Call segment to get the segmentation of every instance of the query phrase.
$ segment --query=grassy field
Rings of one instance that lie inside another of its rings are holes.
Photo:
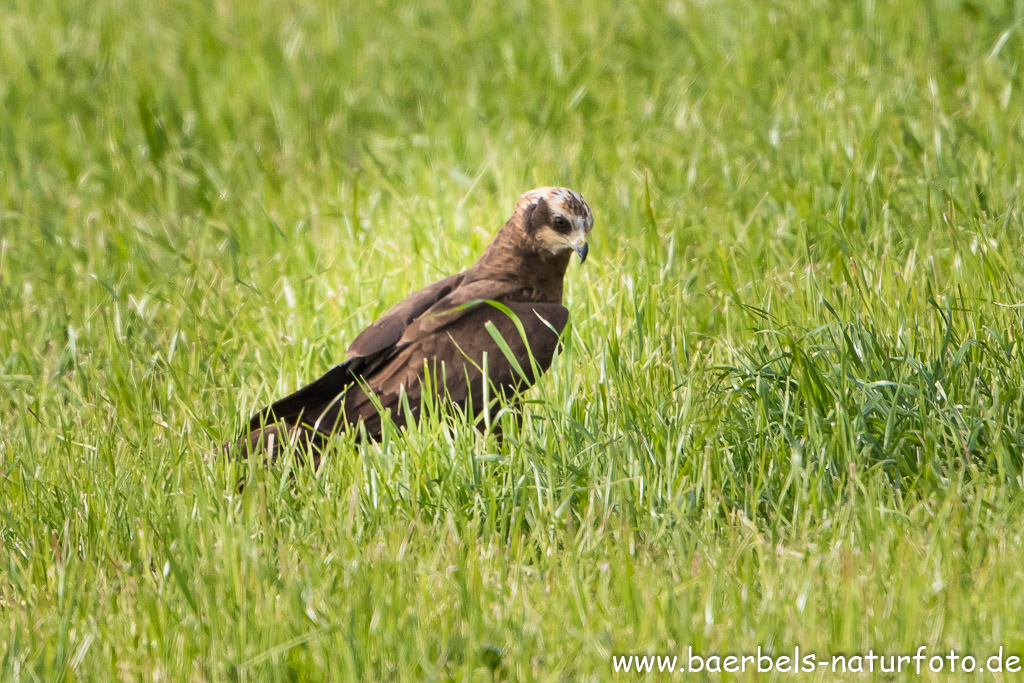
[[[1024,3],[1020,0],[594,3],[421,0],[415,3],[68,0],[5,0],[0,13],[0,680],[613,679],[612,654],[773,651],[855,652],[1024,653],[1024,479],[1024,240],[1021,193],[1024,168]],[[338,362],[355,333],[404,294],[473,263],[523,190],[552,183],[579,189],[596,213],[590,260],[566,276],[572,324],[562,357],[534,391],[526,423],[503,446],[465,426],[428,423],[369,447],[342,441],[318,472],[220,462],[207,457],[252,411]]]

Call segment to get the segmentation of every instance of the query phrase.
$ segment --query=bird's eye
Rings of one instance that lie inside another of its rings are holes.
[[[570,228],[570,225],[568,220],[562,216],[556,216],[554,219],[553,226],[557,232],[568,232]]]

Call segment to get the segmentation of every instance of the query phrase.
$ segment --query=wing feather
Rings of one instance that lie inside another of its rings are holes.
[[[346,361],[332,368],[319,378],[254,414],[249,421],[249,431],[256,430],[268,424],[283,421],[293,425],[300,421],[311,424],[318,423],[326,431],[335,427],[334,420],[329,425],[324,418],[331,417],[330,410],[359,377],[372,373],[375,366],[392,351],[409,324],[457,288],[465,277],[465,272],[446,278],[416,292],[394,306],[357,336],[349,347]]]
[[[421,404],[425,372],[443,381],[446,398],[464,409],[479,412],[483,407],[485,382],[489,383],[487,395],[492,398],[527,389],[536,381],[534,367],[539,375],[547,370],[559,348],[560,336],[567,323],[569,311],[559,304],[505,303],[506,307],[517,317],[522,327],[522,335],[512,318],[497,308],[481,303],[451,315],[458,316],[442,324],[424,319],[410,326],[403,337],[404,347],[367,378],[367,388],[397,423],[404,424],[408,419],[402,413],[402,396],[404,392],[411,410],[417,412]],[[370,435],[379,434],[380,422],[376,404],[361,386],[347,395],[344,402],[346,417],[350,422],[363,421]],[[515,364],[510,361],[487,328],[489,324],[504,343]]]
[[[561,304],[510,302],[522,288],[514,283],[485,280],[463,284],[465,273],[438,282],[404,299],[356,337],[348,350],[348,359],[309,384],[252,416],[249,426],[250,433],[276,422],[305,426],[328,434],[343,423],[353,425],[362,422],[370,439],[380,436],[382,416],[388,414],[400,425],[419,415],[426,372],[443,381],[445,397],[466,410],[482,411],[485,384],[489,383],[486,395],[492,399],[524,389],[535,383],[534,367],[538,374],[547,370],[559,348],[560,336],[568,321],[568,311]],[[413,415],[403,415],[403,392]],[[497,335],[504,343],[500,345],[492,335]]]
[[[388,349],[400,340],[408,325],[459,287],[465,276],[465,272],[446,278],[416,292],[391,308],[376,321],[363,330],[352,342],[347,353],[347,357],[369,356]]]

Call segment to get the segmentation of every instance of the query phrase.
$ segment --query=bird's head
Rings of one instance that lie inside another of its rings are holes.
[[[517,204],[516,213],[523,216],[523,228],[536,247],[557,256],[573,250],[579,255],[581,262],[585,261],[588,253],[587,236],[593,225],[593,216],[585,200],[575,191],[562,187],[540,187],[524,193]]]

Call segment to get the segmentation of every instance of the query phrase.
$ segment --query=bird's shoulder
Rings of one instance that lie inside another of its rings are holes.
[[[422,335],[437,332],[468,317],[477,307],[489,305],[496,309],[523,304],[534,304],[544,307],[549,316],[561,321],[562,327],[569,312],[560,303],[547,301],[543,295],[517,279],[474,277],[473,271],[466,271],[446,278],[413,293],[387,311],[377,320],[362,331],[353,341],[347,353],[348,359],[364,358],[377,355],[396,346],[401,346]]]
[[[536,326],[553,328],[557,337],[568,322],[568,310],[559,302],[551,302],[540,299],[530,290],[514,282],[483,280],[465,284],[438,302],[417,319],[408,325],[398,344],[424,343],[428,339],[439,334],[444,340],[455,333],[456,328],[482,332],[487,324],[498,319],[518,320],[528,336],[532,336]]]
[[[350,345],[347,354],[348,359],[372,355],[393,345],[400,340],[407,326],[458,288],[466,277],[466,271],[443,279],[419,290],[404,299],[387,310],[383,315],[357,335]]]

